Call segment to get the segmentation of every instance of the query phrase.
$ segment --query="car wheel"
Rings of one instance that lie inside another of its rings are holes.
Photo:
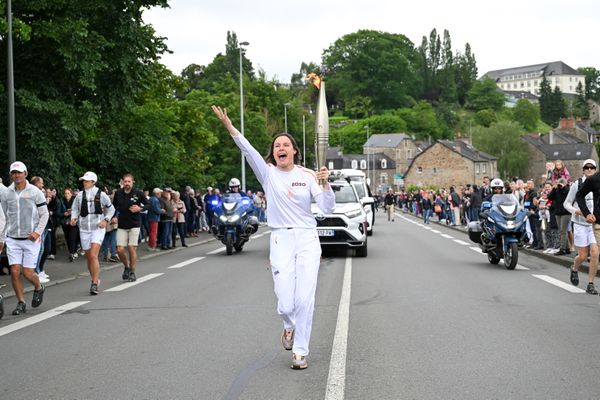
[[[367,257],[368,251],[367,242],[365,239],[364,245],[356,249],[356,256],[359,257]]]

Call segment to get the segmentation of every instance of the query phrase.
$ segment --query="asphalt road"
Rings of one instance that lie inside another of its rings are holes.
[[[416,218],[398,214],[396,221],[387,223],[380,212],[367,258],[347,258],[344,252],[326,253],[321,266],[308,370],[296,371],[289,369],[291,354],[280,347],[281,322],[276,314],[271,275],[268,266],[268,231],[264,230],[239,253],[227,257],[215,241],[146,260],[139,265],[137,285],[122,284],[120,268],[103,272],[100,296],[90,297],[87,280],[78,279],[48,288],[43,305],[21,317],[6,316],[0,323],[0,399],[596,399],[600,397],[597,333],[599,329],[599,297],[571,291],[566,268],[521,253],[518,270],[508,271],[501,265],[490,265],[485,256],[474,250],[463,233],[436,225],[424,227]]]

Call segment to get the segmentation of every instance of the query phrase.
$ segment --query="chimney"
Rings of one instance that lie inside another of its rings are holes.
[[[575,125],[575,121],[573,117],[569,117],[567,118],[561,118],[559,124],[559,128],[562,129],[573,129]]]
[[[549,143],[550,145],[554,144],[554,132],[551,130],[549,133]]]

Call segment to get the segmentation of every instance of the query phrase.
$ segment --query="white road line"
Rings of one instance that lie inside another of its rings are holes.
[[[422,225],[425,229],[430,230],[430,231],[434,229],[433,228],[423,225]]]
[[[81,306],[90,302],[91,301],[81,301],[79,302],[72,302],[55,308],[44,312],[40,314],[26,319],[12,324],[2,328],[0,328],[0,337],[15,331],[45,320]]]
[[[266,233],[262,233],[260,234],[255,235],[251,237],[250,236],[250,240],[253,240],[261,237]]]
[[[572,293],[585,293],[585,291],[576,287],[559,280],[546,275],[539,275],[533,274],[531,275],[535,277],[563,289]]]
[[[454,237],[450,235],[446,234],[441,234],[442,237],[449,239],[454,239]]]
[[[468,246],[471,244],[469,243],[458,239],[454,239],[453,241],[459,244]]]
[[[479,247],[470,247],[470,249],[480,254],[484,254]]]
[[[352,265],[352,258],[348,257],[346,259],[342,290],[338,311],[338,314],[333,344],[326,390],[325,400],[343,400],[345,395],[345,384],[347,344],[349,321],[349,313],[351,293]]]
[[[211,255],[219,253],[224,251],[227,249],[224,247],[222,247],[215,250],[211,251],[205,254],[210,255]]]
[[[152,279],[160,276],[164,274],[165,273],[152,273],[139,278],[134,282],[130,282],[119,285],[108,289],[104,291],[106,292],[112,292],[121,291],[131,287]]]
[[[185,261],[168,267],[168,269],[176,269],[181,268],[185,266],[196,262],[201,260],[205,258],[206,257],[196,257]]]
[[[438,234],[441,234],[441,232],[437,230],[432,229],[431,232]]]
[[[517,264],[515,268],[517,270],[530,270],[530,269],[519,264]]]

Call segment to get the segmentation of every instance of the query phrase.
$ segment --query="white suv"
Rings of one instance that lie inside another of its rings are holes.
[[[375,201],[371,194],[369,186],[367,185],[365,173],[363,171],[354,169],[343,169],[332,171],[332,174],[340,174],[350,179],[350,181],[355,188],[367,215],[367,232],[368,236],[372,236],[375,219]]]
[[[352,248],[356,250],[355,254],[360,257],[367,257],[367,216],[354,186],[347,179],[339,179],[329,182],[335,194],[336,202],[336,206],[332,214],[324,214],[318,207],[316,203],[312,203],[312,211],[317,223],[317,228],[322,249],[333,247],[337,247]]]

